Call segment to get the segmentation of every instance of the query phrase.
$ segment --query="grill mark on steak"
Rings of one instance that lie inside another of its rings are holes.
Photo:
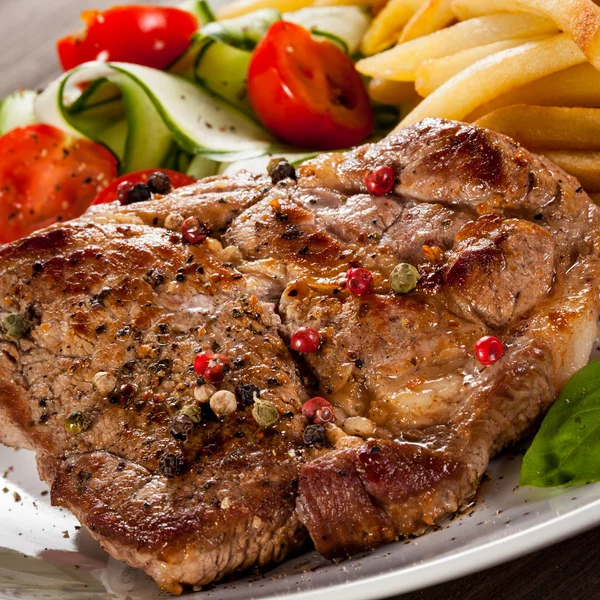
[[[156,201],[127,206],[95,207],[79,220],[58,225],[0,249],[0,287],[7,301],[0,311],[28,314],[35,322],[29,336],[17,341],[0,336],[0,435],[3,442],[37,451],[40,475],[52,485],[52,502],[70,509],[111,554],[149,573],[164,590],[179,594],[186,585],[206,584],[239,570],[280,560],[303,544],[307,534],[325,556],[341,556],[372,548],[402,536],[422,533],[471,499],[490,458],[539,420],[569,376],[587,361],[599,308],[599,212],[575,181],[547,160],[530,154],[505,137],[464,124],[430,119],[388,139],[341,154],[322,155],[298,168],[298,184],[272,186],[265,176],[212,177]],[[171,422],[195,397],[194,355],[205,348],[228,355],[233,363],[222,389],[247,386],[278,407],[280,418],[275,428],[259,430],[245,401],[233,416],[221,421],[203,407],[201,423],[181,436],[171,434]],[[300,408],[311,392],[331,400],[339,422],[352,415],[370,418],[375,430],[364,439],[328,425],[331,448],[305,448]],[[216,234],[200,245],[185,244],[179,234],[163,230],[167,215],[196,216]],[[413,263],[422,271],[419,287],[407,297],[390,294],[388,276],[399,260]],[[377,198],[366,194],[364,174],[380,164],[393,165],[400,177],[392,195]],[[485,370],[472,357],[473,341],[493,331],[505,344],[504,358]],[[320,330],[322,345],[319,353],[296,357],[285,346],[292,332],[302,325]],[[373,294],[355,297],[345,287],[345,272],[356,265],[374,271]],[[97,372],[111,372],[116,380],[115,391],[103,397],[90,383]],[[64,422],[74,409],[84,414],[88,428],[77,436],[65,431]]]

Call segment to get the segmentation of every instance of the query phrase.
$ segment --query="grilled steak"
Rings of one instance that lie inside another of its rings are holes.
[[[280,560],[303,544],[307,533],[324,556],[344,556],[425,530],[471,499],[491,456],[520,437],[545,413],[568,378],[588,361],[600,308],[600,212],[575,180],[545,159],[532,155],[507,138],[479,128],[447,121],[427,120],[376,144],[363,146],[345,154],[323,155],[299,168],[297,183],[289,179],[274,185],[264,176],[215,177],[146,204],[94,208],[80,219],[51,228],[0,249],[0,288],[5,299],[1,315],[16,314],[22,326],[17,340],[6,328],[0,342],[0,441],[37,451],[40,476],[52,486],[53,503],[69,508],[112,555],[148,572],[164,590],[179,594],[185,585],[209,583],[239,569]],[[232,362],[219,389],[238,392],[235,414],[218,419],[199,399],[208,388],[192,369],[196,353],[208,350],[226,355]],[[327,444],[306,446],[301,405],[314,394],[333,404],[337,423],[327,425]],[[213,237],[192,245],[164,226],[172,214],[201,219]],[[381,197],[367,194],[363,177],[381,164],[393,167],[398,177],[392,193]],[[400,261],[419,268],[418,288],[403,296],[390,291],[390,273]],[[319,330],[322,343],[317,353],[300,355],[287,350],[292,333],[303,325]],[[485,367],[474,358],[473,344],[485,334],[500,337],[505,349],[500,361]],[[373,293],[356,297],[346,288],[345,273],[358,265],[373,271]],[[253,413],[259,398],[278,408],[277,424],[260,428]]]

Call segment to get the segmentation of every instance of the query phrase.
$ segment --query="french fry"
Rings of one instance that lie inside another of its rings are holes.
[[[560,151],[552,150],[538,150],[538,153],[545,156],[563,169],[568,173],[577,178],[588,193],[595,193],[600,192],[600,152],[567,150]]]
[[[563,70],[545,77],[513,90],[494,99],[478,108],[465,119],[470,122],[474,121],[499,108],[515,104],[530,104],[551,106],[580,107],[600,107],[600,73],[591,64],[586,63]]]
[[[523,105],[515,105],[501,108],[479,119],[476,124],[507,135],[526,147],[531,149],[542,148],[550,150],[560,150],[566,148],[577,150],[600,150],[600,108],[577,108],[555,107]]]
[[[362,39],[361,50],[367,56],[377,53],[387,48],[396,41],[402,29],[424,2],[426,0],[390,0],[387,4],[373,20],[369,28]]]
[[[451,55],[466,49],[503,40],[556,32],[556,26],[549,20],[538,16],[521,13],[505,13],[485,16],[462,22],[424,37],[409,41],[377,55],[359,61],[356,66],[359,71],[366,75],[399,81],[413,81],[420,65],[427,60]]]
[[[368,89],[369,94],[372,99],[382,104],[394,106],[398,106],[407,102],[413,101],[417,95],[414,86],[412,82],[398,82],[375,78],[369,82]]]
[[[376,14],[386,5],[386,0],[379,0],[375,1],[369,0],[316,0],[311,4],[316,7],[323,6],[370,6],[374,14]]]
[[[491,55],[535,40],[531,38],[518,38],[511,40],[507,40],[470,48],[446,57],[426,61],[418,68],[415,81],[416,90],[423,97],[428,96],[447,81],[473,64]]]
[[[247,14],[260,9],[269,8],[273,8],[282,12],[295,11],[312,5],[314,0],[234,0],[233,2],[224,4],[218,9],[217,14],[218,19],[225,19],[237,17]]]
[[[459,120],[463,119],[481,105],[513,89],[557,71],[585,62],[585,57],[577,45],[565,34],[559,34],[549,39],[528,43],[493,55],[474,64],[448,81],[429,96],[396,127],[400,129],[428,117],[442,117]]]
[[[461,20],[466,20],[488,14],[503,12],[522,12],[524,9],[517,6],[516,0],[452,0],[451,5],[453,11],[457,18]]]
[[[427,35],[444,28],[452,22],[455,18],[451,5],[452,0],[427,0],[415,13],[410,19],[402,31],[397,43],[401,43]]]
[[[596,68],[600,70],[600,8],[591,0],[454,0],[453,9],[462,18],[467,18],[491,12],[520,10],[534,13],[552,20],[577,43],[588,59]]]

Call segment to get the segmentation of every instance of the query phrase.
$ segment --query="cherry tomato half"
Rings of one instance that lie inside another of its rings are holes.
[[[106,148],[90,141],[72,138],[60,130],[46,124],[38,124],[12,130],[0,138],[0,243],[7,243],[53,223],[73,219],[84,213],[98,193],[114,179],[118,172],[117,160]]]
[[[272,25],[255,50],[249,67],[248,78],[248,92],[255,112],[264,125],[283,141],[296,146],[326,150],[344,148],[356,145],[373,131],[374,123],[373,112],[365,87],[350,58],[331,42],[315,40],[307,30],[293,23],[279,21]]]
[[[182,173],[166,169],[150,169],[127,174],[115,180],[98,195],[93,203],[95,205],[113,202],[117,200],[117,192],[119,187],[124,181],[132,184],[147,183],[150,175],[158,171],[162,172],[168,175],[170,179],[172,188],[175,189],[196,183],[196,179]]]
[[[64,70],[69,70],[87,61],[98,60],[129,62],[159,69],[165,69],[189,48],[192,36],[198,28],[198,22],[195,16],[187,12],[176,8],[149,6],[117,6],[102,12],[95,10],[84,11],[81,16],[86,25],[86,31],[67,36],[56,43],[61,64]]]

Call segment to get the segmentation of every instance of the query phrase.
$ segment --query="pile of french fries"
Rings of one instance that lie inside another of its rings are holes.
[[[258,5],[293,10],[310,5],[368,4],[375,17],[362,41],[361,50],[365,57],[357,62],[359,72],[370,77],[369,92],[374,100],[401,108],[402,120],[396,128],[400,129],[427,117],[441,117],[472,122],[511,136],[527,148],[547,156],[579,179],[586,190],[600,202],[600,8],[593,0],[388,0],[288,0],[239,0],[223,10],[224,16],[234,16]]]

